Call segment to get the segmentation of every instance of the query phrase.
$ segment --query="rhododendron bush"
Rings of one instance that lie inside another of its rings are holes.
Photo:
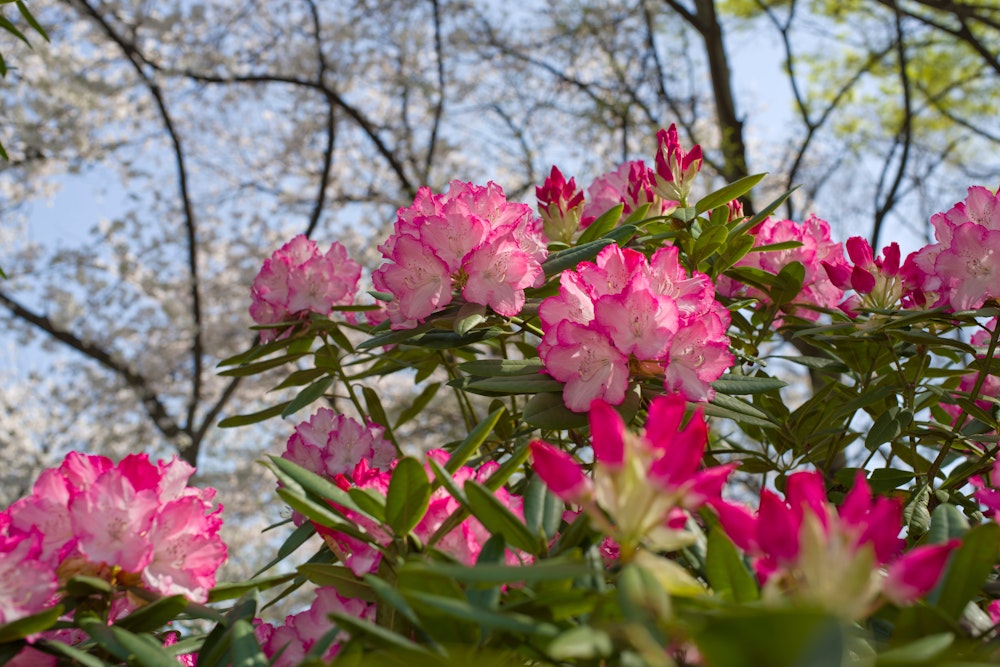
[[[217,582],[227,549],[218,536],[224,513],[211,491],[187,485],[193,470],[177,460],[156,462],[138,453],[118,462],[74,452],[0,515],[0,659],[16,664],[155,665],[454,664],[470,658],[506,665],[637,665],[986,664],[1000,659],[998,398],[1000,390],[998,355],[1000,196],[982,185],[932,220],[936,241],[904,258],[897,244],[875,249],[858,236],[838,242],[824,219],[784,220],[772,215],[785,197],[752,214],[739,201],[764,177],[756,175],[714,190],[698,179],[703,150],[684,146],[672,126],[658,134],[656,154],[615,167],[586,187],[554,167],[536,192],[536,206],[509,200],[501,184],[452,181],[443,193],[422,187],[378,246],[383,263],[363,268],[342,245],[295,237],[263,261],[248,303],[261,342],[219,365],[224,376],[252,376],[278,368],[287,399],[259,413],[228,416],[222,428],[284,417],[289,438],[266,460],[288,518],[274,528],[284,541],[249,582]],[[404,435],[433,401],[453,411],[455,429],[421,452]],[[411,378],[415,389],[407,405],[383,405],[377,382],[392,373]],[[284,620],[267,614],[271,603],[294,601]]]

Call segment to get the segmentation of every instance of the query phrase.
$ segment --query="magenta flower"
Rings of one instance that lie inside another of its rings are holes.
[[[596,398],[617,405],[623,401],[631,378],[661,378],[667,391],[681,391],[688,400],[706,400],[715,395],[709,383],[718,379],[733,362],[726,333],[730,313],[715,300],[712,282],[703,274],[689,275],[678,263],[676,247],[661,249],[649,260],[640,252],[611,245],[599,252],[594,263],[584,262],[561,275],[559,294],[544,300],[538,309],[544,335],[538,352],[548,374],[566,385],[563,394],[567,407],[578,412],[586,411]]]
[[[764,599],[789,600],[853,619],[862,618],[877,608],[879,595],[897,604],[908,604],[925,594],[935,585],[941,574],[949,553],[958,545],[957,541],[914,548],[901,556],[905,543],[898,536],[902,528],[902,505],[896,499],[874,498],[863,473],[859,472],[854,485],[838,510],[828,502],[822,478],[818,472],[799,472],[787,477],[785,499],[767,490],[762,491],[758,511],[754,513],[741,506],[725,502],[713,503],[723,528],[735,544],[752,556],[759,577],[764,586]]]
[[[321,253],[316,243],[299,234],[276,251],[265,261],[252,286],[250,313],[255,322],[265,325],[307,319],[309,312],[329,316],[334,307],[353,304],[361,271],[361,266],[349,258],[345,249],[340,243],[333,243],[326,253]],[[277,329],[263,329],[260,340],[266,342],[278,336]]]
[[[637,160],[624,163],[614,170],[597,177],[587,189],[587,198],[582,214],[581,227],[586,228],[607,211],[619,205],[623,205],[623,216],[627,216],[645,204],[651,204],[649,215],[667,215],[678,207],[679,203],[671,198],[664,198],[655,191],[656,173],[641,160]]]
[[[656,397],[650,404],[645,430],[637,435],[628,431],[620,415],[604,401],[594,401],[589,414],[594,461],[592,483],[571,456],[539,441],[532,442],[533,466],[536,472],[556,494],[568,502],[578,504],[618,547],[622,558],[630,559],[642,545],[655,551],[675,550],[691,542],[695,536],[684,528],[691,513],[706,503],[719,501],[723,484],[736,464],[700,470],[702,457],[707,441],[707,427],[699,409],[682,429],[685,401],[677,395]]]
[[[553,166],[549,175],[541,186],[536,187],[537,209],[542,218],[546,236],[550,239],[568,244],[581,226],[584,198],[583,190],[577,190],[575,179],[571,178],[568,182],[558,168]]]
[[[507,202],[502,189],[492,181],[486,187],[452,180],[447,194],[435,195],[427,188],[420,188],[412,206],[399,209],[393,233],[379,248],[386,262],[372,274],[376,289],[394,295],[386,310],[393,329],[412,329],[452,301],[455,291],[459,290],[466,301],[486,306],[502,316],[513,317],[519,313],[525,302],[524,289],[545,283],[541,263],[547,255],[541,220],[534,218],[528,205]]]
[[[41,611],[53,604],[58,585],[56,569],[53,564],[42,558],[42,534],[33,526],[29,532],[17,532],[9,534],[10,516],[0,512],[0,581],[5,582],[0,588],[0,626]]]
[[[690,192],[694,179],[700,171],[703,159],[700,145],[696,144],[686,153],[681,146],[675,124],[671,124],[668,129],[657,132],[658,150],[656,156],[656,191],[664,199],[685,202]]]
[[[897,307],[902,296],[902,276],[900,270],[900,250],[898,244],[894,242],[884,247],[880,257],[874,257],[874,252],[867,240],[857,236],[849,238],[846,243],[847,253],[854,267],[839,263],[822,262],[830,281],[837,287],[843,290],[853,289],[856,293],[858,298],[851,301],[845,309],[844,303],[840,307],[853,316],[857,307],[888,309]]]

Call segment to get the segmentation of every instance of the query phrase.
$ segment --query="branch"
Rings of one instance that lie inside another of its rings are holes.
[[[872,233],[871,242],[872,248],[879,248],[878,242],[881,229],[887,214],[897,202],[897,196],[908,162],[912,139],[912,120],[913,112],[909,77],[907,71],[907,61],[902,26],[902,14],[897,10],[895,14],[895,24],[897,37],[896,47],[899,64],[899,72],[903,93],[904,113],[903,122],[900,132],[902,136],[902,151],[894,180],[882,204],[877,206]],[[883,181],[880,176],[879,186],[876,191],[876,202]],[[887,157],[886,167],[894,152],[894,148]]]
[[[186,431],[177,424],[150,385],[146,378],[121,362],[114,359],[112,355],[100,346],[83,340],[74,334],[58,327],[48,317],[35,313],[0,291],[0,302],[16,317],[25,321],[44,332],[51,337],[86,356],[117,375],[136,392],[151,419],[161,433],[168,439],[173,441]]]
[[[87,0],[67,0],[77,4],[124,53],[155,102],[165,129],[173,146],[177,175],[177,184],[184,214],[184,222],[188,251],[188,270],[190,274],[190,293],[193,330],[190,353],[192,360],[192,386],[187,405],[187,426],[191,428],[201,396],[204,346],[202,336],[203,321],[201,304],[196,220],[190,195],[183,147],[159,85],[147,73],[143,66],[149,62],[139,51],[135,44],[122,37]]]
[[[438,0],[431,0],[433,12],[435,53],[439,93],[437,104],[435,105],[427,154],[422,176],[423,182],[429,182],[429,177],[437,144],[437,140],[444,108],[445,98],[445,77],[440,9]]]
[[[315,201],[305,233],[305,237],[311,237],[320,219],[325,203],[335,144],[335,130],[336,124],[335,107],[327,100],[327,111],[325,141],[317,193]],[[316,42],[317,58],[319,65],[317,75],[318,81],[323,81],[328,67],[322,47],[321,25],[317,8],[313,0],[307,0],[312,17],[314,37]],[[210,419],[206,417],[205,424],[209,423]],[[217,404],[220,409],[221,405]]]

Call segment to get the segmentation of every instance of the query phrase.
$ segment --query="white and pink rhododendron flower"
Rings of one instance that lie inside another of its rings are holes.
[[[938,213],[931,217],[931,224],[934,228],[936,242],[918,250],[907,257],[901,270],[904,286],[903,305],[909,307],[945,307],[951,310],[967,310],[981,308],[988,300],[1000,297],[997,281],[1000,276],[1000,195],[982,186],[969,187],[967,198],[946,212]]]
[[[265,260],[252,285],[250,315],[257,324],[266,325],[306,319],[311,312],[329,317],[335,306],[353,305],[361,272],[361,266],[349,258],[346,249],[339,243],[333,243],[326,253],[322,253],[316,243],[303,235],[297,235]],[[261,340],[265,342],[275,339],[280,332],[277,328],[261,329]]]
[[[682,428],[686,402],[678,395],[656,397],[650,404],[645,428],[639,435],[628,431],[622,418],[606,401],[594,400],[589,413],[592,449],[594,453],[593,478],[589,478],[572,456],[540,440],[530,442],[533,470],[555,494],[567,502],[581,507],[596,527],[607,535],[619,556],[630,559],[641,545],[655,551],[672,551],[692,543],[697,537],[685,528],[691,512],[721,498],[722,487],[736,464],[702,469],[701,461],[708,439],[708,430],[700,408]]]
[[[545,281],[541,265],[547,254],[541,219],[534,217],[528,205],[507,201],[502,188],[494,183],[481,186],[452,180],[447,192],[436,196],[426,187],[419,189],[412,206],[399,209],[393,233],[379,248],[385,261],[373,274],[375,288],[394,297],[385,309],[393,329],[412,329],[451,302],[457,291],[466,302],[487,306],[503,317],[516,317],[525,303],[525,288],[541,286]]]
[[[294,667],[302,663],[315,644],[334,629],[335,623],[328,615],[332,613],[340,613],[371,622],[375,622],[376,604],[357,599],[342,597],[334,587],[321,587],[315,590],[315,597],[308,609],[286,617],[283,624],[276,626],[258,619],[254,620],[254,633],[265,655],[272,660],[273,667]],[[319,657],[323,661],[330,661],[335,657],[343,643],[349,639],[349,635],[341,630]]]
[[[195,468],[178,459],[153,464],[145,454],[130,454],[116,465],[109,458],[71,452],[59,467],[43,473],[33,488],[32,494],[13,503],[0,517],[0,550],[5,540],[20,544],[30,535],[33,547],[23,563],[24,571],[34,573],[40,563],[57,573],[60,586],[69,577],[79,573],[104,578],[115,584],[141,586],[164,595],[181,594],[196,602],[205,602],[215,582],[216,573],[226,558],[226,547],[219,536],[222,506],[213,507],[214,490],[186,486]],[[134,604],[121,597],[115,607],[121,613],[129,612]]]
[[[759,269],[775,275],[792,262],[799,262],[804,268],[804,276],[800,292],[790,303],[782,305],[782,311],[815,322],[820,314],[816,309],[831,309],[839,307],[845,291],[830,280],[831,269],[839,276],[843,270],[849,271],[841,243],[832,241],[829,223],[811,214],[804,222],[800,223],[785,219],[767,218],[750,231],[754,236],[754,247],[790,242],[800,243],[797,247],[765,252],[750,252],[738,261],[735,265]],[[717,283],[718,293],[728,297],[750,297],[758,299],[763,303],[770,303],[768,295],[759,289],[742,284],[726,276],[719,276]],[[778,319],[774,323],[780,327],[784,320]]]
[[[384,427],[369,421],[363,425],[347,415],[339,414],[328,408],[321,408],[306,421],[299,423],[288,441],[282,457],[295,463],[317,474],[331,479],[337,475],[350,474],[361,460],[366,460],[371,467],[380,470],[389,470],[398,453],[392,443],[384,438]]]
[[[587,197],[582,211],[581,228],[586,228],[607,211],[619,205],[623,206],[622,216],[626,217],[644,205],[650,204],[649,216],[668,215],[680,205],[670,197],[664,198],[657,194],[656,187],[657,177],[656,172],[640,160],[624,162],[614,170],[597,177],[587,189]]]
[[[680,391],[689,400],[709,400],[715,395],[709,383],[718,379],[733,362],[726,330],[730,320],[729,312],[715,299],[712,283],[704,274],[689,275],[677,262],[677,248],[671,247],[658,250],[650,260],[638,251],[610,245],[599,252],[594,262],[584,262],[561,276],[559,294],[544,300],[538,308],[544,334],[538,349],[547,373],[564,384],[564,402],[572,411],[585,412],[596,398],[615,405],[624,401],[630,381],[637,378],[660,379],[668,391]]]
[[[797,472],[787,478],[784,499],[766,489],[762,491],[757,511],[723,501],[713,503],[725,531],[733,542],[752,557],[767,601],[791,600],[796,603],[820,608],[849,619],[864,618],[879,606],[881,597],[899,605],[909,604],[930,591],[940,577],[950,552],[959,545],[957,540],[914,548],[904,553],[905,542],[899,536],[903,526],[901,501],[873,496],[863,472],[859,472],[852,488],[838,509],[829,503],[821,474],[817,472]]]

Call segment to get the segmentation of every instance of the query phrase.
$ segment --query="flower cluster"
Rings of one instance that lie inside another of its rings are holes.
[[[361,272],[361,266],[349,258],[343,245],[335,241],[325,254],[320,251],[316,243],[303,235],[298,235],[276,251],[266,260],[252,284],[250,314],[253,320],[259,325],[270,325],[306,318],[310,312],[328,316],[336,306],[353,304]],[[261,340],[265,342],[275,339],[279,332],[275,329],[262,329]]]
[[[576,188],[575,179],[571,178],[568,182],[558,168],[553,166],[549,175],[541,186],[536,187],[536,196],[545,234],[550,240],[569,243],[580,228],[584,204],[584,193]]]
[[[213,509],[214,490],[187,487],[187,480],[195,470],[178,459],[152,464],[145,454],[129,455],[116,465],[107,457],[70,453],[58,468],[44,471],[34,486],[32,494],[17,501],[0,515],[0,572],[5,585],[0,593],[0,621],[7,622],[54,604],[53,593],[70,577],[81,574],[102,578],[116,585],[140,586],[164,595],[181,594],[196,602],[206,601],[217,571],[226,558],[226,547],[219,536],[221,507]],[[122,597],[116,613],[128,613],[135,601]]]
[[[980,186],[969,187],[967,198],[946,212],[934,214],[931,219],[937,243],[926,246],[907,257],[902,270],[904,277],[904,304],[919,307],[929,306],[938,307],[943,306],[953,310],[979,309],[987,300],[1000,297],[1000,286],[997,279],[1000,274],[1000,195]]]
[[[310,608],[285,618],[284,624],[277,626],[259,620],[255,621],[254,631],[263,651],[268,658],[273,659],[272,667],[292,667],[303,663],[307,655],[317,642],[325,639],[332,630],[333,624],[329,617],[330,613],[339,613],[374,622],[376,609],[375,605],[358,599],[341,597],[334,587],[319,587]],[[342,631],[332,638],[320,657],[322,661],[330,661],[338,652],[341,644],[347,639],[347,633]]]
[[[900,248],[894,241],[884,248],[880,257],[875,257],[874,252],[869,242],[861,237],[850,237],[846,243],[848,256],[853,263],[853,267],[843,263],[834,263],[824,260],[822,263],[831,282],[841,290],[852,290],[856,293],[850,296],[839,306],[849,316],[855,316],[859,308],[890,309],[898,306],[902,295],[902,277],[900,273]]]
[[[606,403],[595,400],[589,414],[594,461],[592,480],[568,453],[537,440],[530,444],[534,470],[554,493],[567,502],[581,506],[595,524],[618,545],[619,556],[628,559],[640,544],[654,550],[672,551],[691,543],[695,536],[685,529],[689,513],[710,502],[719,501],[722,489],[735,464],[714,467],[699,471],[707,439],[707,426],[699,409],[682,429],[685,401],[675,394],[654,398],[649,407],[645,430],[639,435],[627,431],[620,415]]]
[[[690,276],[678,262],[677,247],[660,248],[649,260],[640,252],[611,245],[599,252],[595,263],[584,262],[561,275],[559,294],[542,302],[539,312],[545,334],[538,351],[548,373],[564,384],[564,400],[567,407],[578,412],[586,411],[596,398],[617,405],[624,401],[630,378],[661,378],[667,391],[679,391],[690,400],[704,400],[714,396],[709,383],[719,378],[733,362],[726,331],[730,320],[728,311],[715,300],[711,280],[700,272]]]
[[[527,205],[507,202],[502,188],[491,181],[486,187],[453,180],[447,193],[435,196],[427,187],[420,188],[412,206],[399,210],[393,234],[379,248],[386,262],[373,273],[375,288],[394,297],[386,309],[394,330],[412,328],[451,302],[456,289],[467,302],[490,307],[497,315],[516,317],[525,303],[525,288],[541,286],[545,280],[541,265],[547,254],[541,222]]]
[[[820,313],[810,308],[837,308],[843,296],[843,290],[831,281],[828,274],[831,269],[838,273],[851,270],[845,262],[842,245],[831,240],[829,223],[811,214],[802,224],[790,220],[767,218],[751,230],[755,237],[754,249],[776,244],[797,243],[796,247],[764,252],[752,251],[740,260],[736,265],[763,270],[776,275],[786,266],[794,262],[800,263],[804,269],[804,278],[798,295],[788,304],[781,304],[784,311],[807,320],[816,321]],[[717,288],[720,294],[730,297],[748,296],[759,299],[763,303],[770,303],[770,298],[763,291],[739,283],[726,276],[719,276]]]
[[[671,124],[666,130],[660,129],[657,134],[658,151],[656,157],[656,181],[655,190],[665,200],[677,200],[684,203],[690,192],[693,181],[701,169],[703,158],[700,145],[695,144],[690,151],[685,152],[680,145],[679,137],[675,125]]]
[[[288,441],[282,457],[318,474],[332,479],[338,475],[350,474],[363,458],[372,467],[379,470],[388,470],[397,456],[396,448],[383,437],[384,428],[371,422],[364,425],[345,415],[336,413],[328,408],[320,408],[309,420],[298,424]]]
[[[657,173],[640,159],[623,163],[616,169],[597,177],[587,189],[587,200],[582,212],[581,227],[585,228],[607,211],[619,205],[623,206],[623,216],[627,216],[646,204],[651,205],[650,216],[670,214],[679,205],[677,201],[663,198],[656,189]]]
[[[722,526],[734,543],[753,557],[756,570],[764,588],[764,599],[788,599],[852,619],[862,618],[874,610],[879,594],[895,604],[907,604],[927,593],[937,581],[957,540],[917,547],[900,556],[905,543],[898,537],[902,527],[902,504],[896,499],[874,498],[863,473],[859,472],[853,485],[838,510],[828,502],[822,476],[817,472],[798,472],[787,477],[785,499],[768,490],[762,490],[757,513],[742,506],[728,503],[715,503]]]

